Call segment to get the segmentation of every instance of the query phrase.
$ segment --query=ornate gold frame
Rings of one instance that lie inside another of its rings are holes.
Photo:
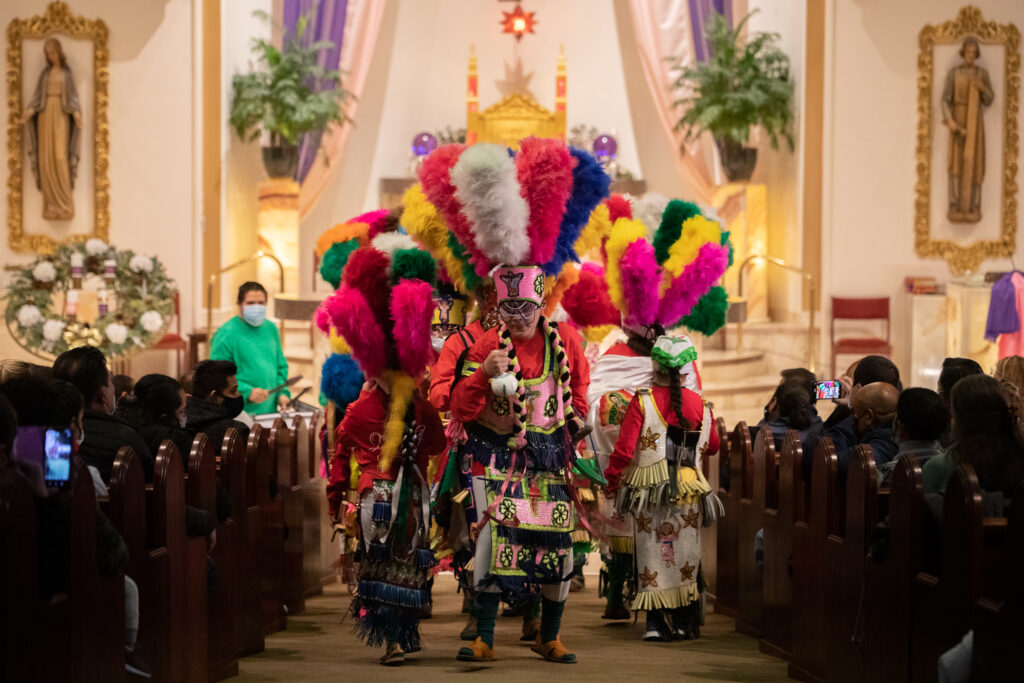
[[[48,253],[60,242],[47,235],[26,234],[24,230],[23,199],[23,126],[19,123],[22,111],[22,41],[27,38],[42,38],[58,33],[75,38],[92,40],[94,45],[93,79],[95,124],[92,138],[94,145],[94,224],[91,234],[70,236],[63,242],[78,242],[94,237],[108,241],[110,219],[108,167],[109,163],[109,129],[107,117],[109,72],[108,27],[101,19],[92,20],[73,15],[66,2],[50,2],[44,15],[37,15],[27,19],[12,19],[7,28],[7,90],[9,114],[7,132],[8,160],[8,227],[10,248],[16,252]]]
[[[919,117],[916,154],[917,180],[915,187],[915,249],[918,257],[944,258],[955,275],[976,271],[984,259],[1012,256],[1016,246],[1017,214],[1017,176],[1019,94],[1021,57],[1020,50],[1020,32],[1015,25],[983,21],[979,7],[968,6],[961,8],[955,20],[923,27],[919,34],[918,79],[918,109]],[[930,194],[932,143],[932,93],[935,44],[956,43],[968,35],[975,36],[982,44],[1002,44],[1006,48],[1004,111],[1005,140],[1002,169],[1002,225],[999,239],[979,240],[964,248],[950,240],[932,239],[930,227]]]

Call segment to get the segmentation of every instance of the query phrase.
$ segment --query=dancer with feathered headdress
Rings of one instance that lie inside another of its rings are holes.
[[[356,401],[349,405],[337,432],[339,452],[353,453],[361,469],[357,485],[364,556],[360,569],[357,594],[351,605],[357,632],[370,646],[388,645],[381,664],[400,664],[406,654],[420,649],[419,619],[430,603],[429,585],[435,560],[429,545],[430,514],[427,473],[428,457],[443,452],[446,442],[438,414],[416,388],[432,358],[431,321],[434,313],[433,286],[436,265],[431,255],[417,247],[408,235],[385,231],[345,256],[338,290],[322,303],[315,320],[322,330],[342,339],[368,381]],[[330,517],[338,524],[350,472],[340,457],[332,460],[328,493]]]
[[[476,540],[472,575],[477,597],[477,637],[471,647],[462,647],[457,658],[470,661],[494,660],[494,625],[500,595],[512,600],[542,593],[541,623],[534,650],[551,662],[575,662],[558,637],[571,571],[575,492],[569,479],[575,458],[574,437],[582,427],[589,370],[578,335],[570,327],[553,324],[542,315],[548,287],[576,255],[575,246],[593,210],[607,193],[610,180],[593,157],[556,140],[526,138],[517,151],[489,144],[443,146],[424,160],[420,173],[423,192],[444,220],[477,276],[490,275],[496,289],[499,323],[476,341],[464,356],[465,376],[457,376],[451,390],[449,431],[457,445],[441,483],[441,492],[459,484],[458,472],[472,475],[466,493],[478,514],[470,529]]]

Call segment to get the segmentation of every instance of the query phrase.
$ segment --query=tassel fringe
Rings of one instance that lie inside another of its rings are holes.
[[[636,597],[630,609],[634,611],[640,610],[647,611],[662,609],[674,609],[687,606],[701,598],[696,581],[686,586],[641,592]]]

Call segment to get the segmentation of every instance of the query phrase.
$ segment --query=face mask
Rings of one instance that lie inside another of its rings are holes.
[[[244,408],[244,398],[240,396],[230,397],[222,396],[223,401],[222,404],[231,418],[235,417],[241,413]]]
[[[263,323],[266,318],[266,306],[261,304],[243,305],[243,319],[252,326],[258,327]]]
[[[187,423],[187,419],[185,414],[182,414],[178,416],[179,425],[181,428],[185,428]]]

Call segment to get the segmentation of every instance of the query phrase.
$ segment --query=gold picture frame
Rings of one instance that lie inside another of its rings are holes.
[[[979,7],[967,6],[961,8],[956,19],[937,25],[927,25],[921,29],[919,36],[918,77],[918,119],[916,158],[917,180],[915,187],[915,251],[921,258],[943,258],[955,276],[976,272],[984,259],[1013,256],[1016,246],[1017,214],[1017,176],[1019,95],[1021,58],[1020,49],[1020,32],[1015,25],[984,21]],[[1002,152],[1001,183],[996,184],[1002,191],[999,239],[980,239],[967,246],[960,245],[952,240],[932,238],[930,222],[932,165],[934,50],[936,44],[956,44],[968,36],[974,37],[983,45],[1002,45],[1005,49],[1004,79],[1002,96],[1004,100],[1004,144]]]
[[[107,119],[109,72],[108,26],[100,19],[93,20],[73,15],[66,2],[50,2],[45,13],[26,19],[12,19],[7,28],[7,90],[9,114],[7,132],[8,158],[8,227],[10,248],[15,252],[50,253],[59,243],[80,242],[93,237],[108,241],[110,220],[108,167],[109,163],[109,128]],[[90,40],[93,44],[93,68],[94,124],[92,139],[94,144],[93,165],[94,219],[91,233],[73,235],[60,241],[48,235],[25,233],[23,205],[23,172],[24,164],[22,112],[23,65],[22,48],[24,39],[41,39],[54,34],[62,34],[72,38]]]

